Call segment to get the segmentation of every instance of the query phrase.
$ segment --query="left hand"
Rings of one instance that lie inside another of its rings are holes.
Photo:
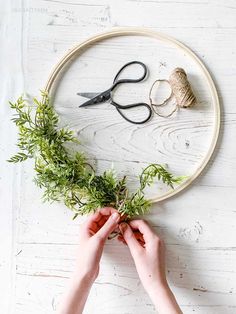
[[[114,231],[118,227],[118,223],[120,220],[120,216],[118,212],[114,208],[106,207],[100,209],[95,213],[90,216],[81,226],[79,234],[79,253],[77,259],[76,269],[74,278],[86,280],[91,285],[97,277],[99,272],[99,264],[103,250],[105,242],[110,233]]]

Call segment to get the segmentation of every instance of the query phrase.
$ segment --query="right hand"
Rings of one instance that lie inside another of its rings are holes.
[[[140,220],[133,220],[128,223],[122,222],[119,226],[122,235],[120,235],[117,239],[128,245],[132,256],[134,260],[137,271],[144,288],[148,291],[153,288],[159,288],[168,286],[165,273],[165,264],[164,245],[163,241],[159,238],[146,221],[138,219]]]
[[[165,272],[165,266],[164,245],[163,241],[159,238],[151,228],[148,223],[143,220],[133,220],[128,223],[120,223],[119,227],[122,235],[117,238],[128,246],[135,263],[138,274],[143,285],[153,302],[159,314],[183,314],[177,303],[175,298],[167,283]]]

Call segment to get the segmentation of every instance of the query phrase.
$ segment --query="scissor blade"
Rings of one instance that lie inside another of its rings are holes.
[[[91,99],[87,101],[80,105],[78,106],[81,107],[85,107],[89,106],[94,105],[93,99],[95,98]]]
[[[110,89],[102,93],[98,94],[96,94],[96,96],[89,100],[79,106],[80,107],[85,107],[97,104],[102,103],[110,99],[111,96]],[[89,96],[88,94],[94,94],[92,93],[84,93],[82,94],[87,94],[87,96]],[[81,93],[80,94],[81,96]]]
[[[78,95],[85,98],[91,99],[97,96],[98,94],[99,96],[99,92],[83,92],[79,93],[78,91],[77,95]]]

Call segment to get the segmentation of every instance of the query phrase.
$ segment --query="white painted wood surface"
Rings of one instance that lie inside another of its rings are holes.
[[[76,251],[78,230],[81,219],[72,222],[70,212],[61,204],[41,204],[41,191],[32,184],[33,175],[32,162],[14,166],[8,164],[4,161],[15,151],[16,131],[10,121],[11,113],[7,104],[7,99],[14,99],[24,90],[33,96],[43,86],[53,65],[63,54],[75,44],[95,34],[117,26],[143,26],[172,35],[192,48],[206,64],[217,84],[222,106],[222,128],[215,155],[204,173],[190,188],[170,200],[154,205],[150,214],[146,217],[164,239],[167,247],[167,265],[169,282],[182,308],[184,313],[236,313],[236,219],[235,196],[236,180],[234,174],[236,169],[235,122],[235,92],[236,70],[235,64],[236,44],[236,1],[130,1],[126,0],[76,1],[13,0],[8,2],[1,0],[0,37],[1,109],[1,178],[0,182],[1,192],[0,230],[1,242],[0,265],[1,313],[55,313],[61,295],[72,270]],[[128,314],[155,313],[153,307],[139,281],[128,251],[114,240],[107,243],[101,266],[100,274],[91,292],[86,308],[85,313]],[[100,157],[110,157],[100,167],[110,167],[110,161],[114,156],[107,149],[104,153],[97,148]],[[66,122],[71,115],[60,105],[58,110]],[[106,132],[97,137],[96,146],[101,147]],[[113,110],[106,111],[113,122],[117,118]],[[125,61],[124,49],[118,46],[116,50]],[[102,79],[94,88],[99,90],[104,83]],[[91,155],[93,147],[89,139],[88,151]],[[126,147],[125,137],[122,137],[122,147]],[[138,157],[146,162],[145,154]],[[86,118],[82,122],[86,128]],[[74,126],[78,130],[78,120]],[[128,157],[132,160],[133,151]]]

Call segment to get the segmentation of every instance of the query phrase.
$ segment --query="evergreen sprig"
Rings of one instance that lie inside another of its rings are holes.
[[[78,215],[93,212],[98,208],[105,206],[112,206],[118,209],[119,212],[129,217],[146,213],[150,207],[150,201],[145,198],[144,191],[146,187],[151,185],[155,178],[162,181],[173,189],[175,183],[180,183],[185,177],[176,177],[169,173],[161,164],[152,164],[145,168],[139,177],[140,182],[140,186],[136,192],[130,193],[127,187],[125,175],[122,179],[117,179],[113,170],[107,170],[101,175],[96,175],[95,171],[92,166],[88,163],[83,153],[79,152],[74,153],[72,150],[65,147],[65,143],[71,142],[78,143],[78,140],[74,136],[72,131],[66,128],[58,128],[59,119],[53,107],[47,94],[42,91],[42,100],[33,99],[35,109],[32,113],[32,108],[28,105],[26,100],[21,97],[14,103],[10,103],[11,108],[15,110],[13,121],[19,129],[18,146],[21,151],[8,160],[11,162],[21,162],[29,158],[35,158],[35,170],[36,174],[34,181],[39,187],[44,189],[43,199],[53,201],[64,201],[65,205],[74,211],[74,219]]]

